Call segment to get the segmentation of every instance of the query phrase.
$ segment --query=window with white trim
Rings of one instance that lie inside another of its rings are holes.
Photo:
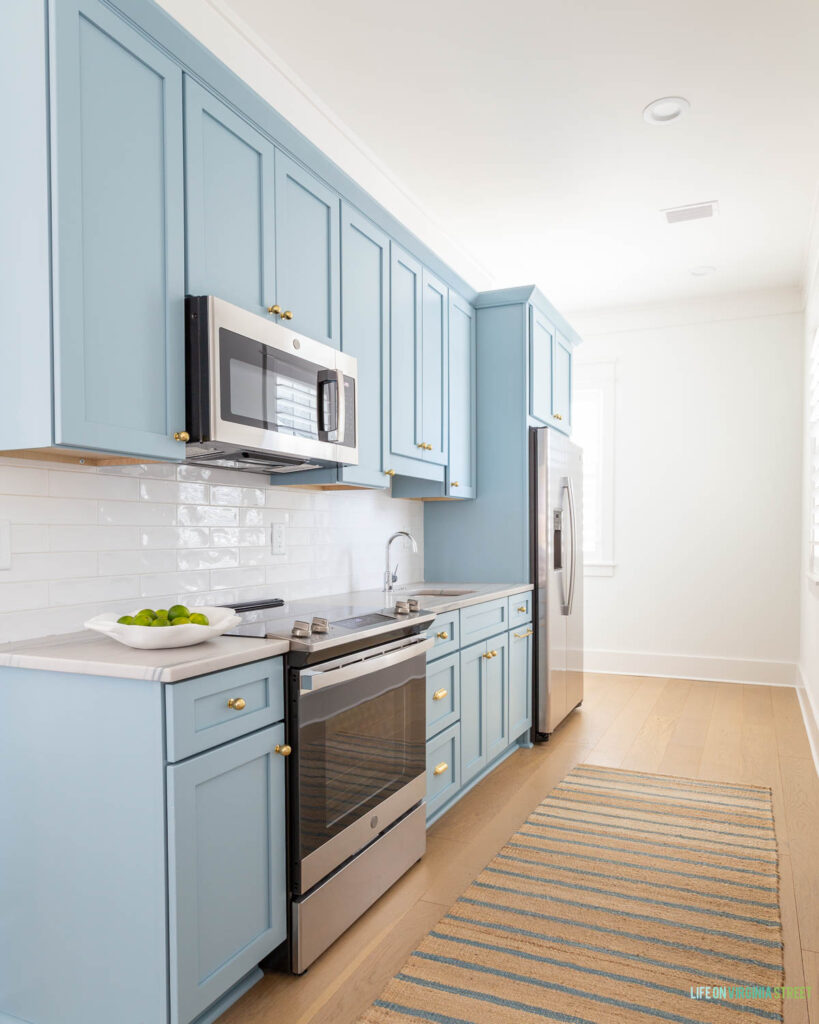
[[[819,582],[819,329],[814,336],[810,354],[808,408],[810,456],[809,519],[809,544],[808,573],[815,582]]]
[[[572,422],[572,440],[583,449],[583,538],[584,574],[588,576],[605,576],[614,574],[614,440],[615,362],[576,363],[573,368]]]

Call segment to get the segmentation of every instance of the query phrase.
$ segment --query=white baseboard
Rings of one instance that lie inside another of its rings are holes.
[[[798,686],[801,682],[797,663],[746,659],[737,659],[642,652],[590,650],[586,649],[584,653],[584,671],[593,673],[658,677],[782,686]]]
[[[811,692],[807,687],[800,668],[799,673],[800,679],[797,694],[817,773],[819,776],[819,707]]]

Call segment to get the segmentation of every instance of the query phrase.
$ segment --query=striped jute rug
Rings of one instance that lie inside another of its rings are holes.
[[[359,1021],[367,1024],[430,1021],[440,1024],[524,1024],[547,1021],[605,1024],[616,1022],[670,1021],[679,1024],[715,1024],[781,1020],[783,970],[776,845],[770,790],[582,765],[577,766],[544,800],[426,938]]]

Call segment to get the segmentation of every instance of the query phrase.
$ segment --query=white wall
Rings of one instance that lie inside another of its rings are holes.
[[[616,360],[614,576],[586,579],[586,639],[589,667],[594,670],[785,683],[795,683],[799,648],[803,320],[798,292],[726,297],[719,301],[574,318],[586,342],[577,352],[578,361]]]
[[[799,579],[801,603],[801,642],[800,663],[801,673],[813,713],[813,737],[817,747],[817,763],[819,763],[819,585],[808,579],[809,525],[808,519],[810,508],[807,496],[810,492],[809,445],[809,426],[807,416],[808,384],[808,359],[813,336],[819,326],[819,217],[814,222],[814,235],[807,267],[805,295],[805,335],[804,340],[805,388],[804,392],[805,412],[803,419],[803,475],[805,500],[803,504],[802,556],[799,568]]]
[[[393,547],[404,583],[423,579],[423,504],[391,499],[380,491],[323,491],[269,486],[266,476],[167,464],[96,468],[0,458],[0,521],[11,522],[11,569],[0,570],[0,642],[78,630],[88,617],[110,609],[125,614],[145,606],[167,607],[172,603],[229,604],[267,597],[302,598],[382,586],[385,541],[396,529],[408,529],[418,541],[419,551],[413,556],[407,542]],[[286,554],[271,554],[271,528],[273,523],[285,523]]]

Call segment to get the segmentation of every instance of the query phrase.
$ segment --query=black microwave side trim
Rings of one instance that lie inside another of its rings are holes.
[[[209,347],[208,296],[187,296],[185,301],[186,319],[186,426],[191,442],[200,443],[209,440],[210,411],[209,406],[209,380],[210,376]]]

